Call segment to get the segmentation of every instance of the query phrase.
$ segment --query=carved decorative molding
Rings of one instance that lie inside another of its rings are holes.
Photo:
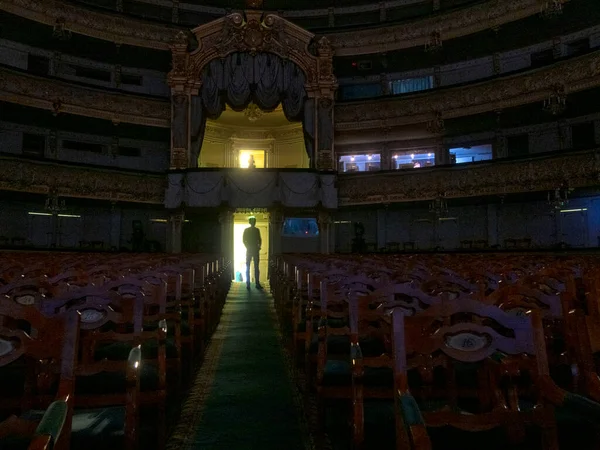
[[[426,123],[436,118],[444,120],[498,110],[536,102],[542,103],[553,91],[556,84],[564,85],[567,94],[600,86],[600,50],[587,55],[561,62],[548,67],[518,75],[509,76],[485,82],[450,88],[392,99],[364,101],[347,104],[337,104],[335,109],[336,131],[392,127],[417,123]]]
[[[13,14],[38,22],[53,26],[61,19],[64,21],[64,29],[80,34],[116,43],[164,50],[168,50],[171,41],[179,29],[168,25],[163,25],[113,14],[99,12],[58,0],[1,0],[0,9]]]
[[[439,30],[444,40],[464,36],[528,17],[539,13],[539,0],[494,0],[485,3],[464,8],[460,10],[391,26],[348,32],[327,34],[337,55],[350,55],[381,52],[424,45],[434,30]],[[113,42],[163,50],[167,50],[177,32],[183,29],[117,15],[94,11],[59,0],[1,0],[0,9],[26,18],[52,26],[62,17],[65,21],[65,29],[81,34]]]
[[[336,131],[386,128],[417,123],[426,123],[435,117],[436,111],[441,113],[443,119],[447,119],[493,111],[536,102],[542,103],[552,91],[554,85],[559,82],[566,87],[567,94],[600,86],[600,50],[577,58],[555,64],[549,67],[525,73],[484,82],[392,99],[363,101],[350,104],[335,104]],[[0,67],[0,100],[54,111],[60,101],[60,112],[74,114],[120,122],[162,127],[170,127],[171,107],[168,100],[157,100],[131,94],[118,94],[56,80],[43,78]]]
[[[263,11],[246,11],[245,14],[235,13],[200,26],[191,31],[198,41],[198,47],[188,55],[187,46],[183,48],[185,34],[181,32],[176,37],[175,44],[171,47],[173,54],[173,69],[169,76],[170,86],[177,85],[180,79],[187,79],[191,85],[201,79],[202,69],[212,60],[225,57],[234,52],[267,52],[276,54],[297,64],[300,69],[304,71],[308,89],[312,85],[314,89],[320,89],[322,97],[327,87],[331,96],[337,87],[337,82],[333,74],[331,46],[327,38],[320,38],[317,43],[317,54],[311,54],[309,47],[315,38],[313,34],[275,14],[263,15]]]
[[[38,194],[47,194],[52,191],[62,197],[86,198],[90,199],[157,204],[163,204],[166,187],[166,179],[164,175],[139,174],[107,169],[100,169],[75,166],[5,157],[0,157],[0,163],[3,169],[0,173],[0,190],[16,191]]]
[[[532,16],[539,13],[539,0],[494,0],[444,14],[437,15],[411,22],[385,27],[373,28],[357,31],[350,31],[342,33],[333,33],[328,36],[337,55],[341,56],[385,52],[418,46],[424,46],[430,42],[433,33],[438,33],[443,41],[469,35]]]
[[[339,206],[416,201],[430,201],[442,195],[446,198],[459,198],[553,190],[567,179],[571,188],[597,186],[599,181],[600,163],[596,157],[596,151],[561,154],[515,161],[496,161],[486,164],[420,169],[372,174],[368,173],[339,176]]]
[[[124,123],[131,123],[159,127],[170,127],[170,103],[166,100],[156,100],[128,94],[108,92],[104,90],[86,87],[64,81],[54,80],[4,68],[0,68],[0,100],[53,111],[53,114],[66,113],[109,120]]]

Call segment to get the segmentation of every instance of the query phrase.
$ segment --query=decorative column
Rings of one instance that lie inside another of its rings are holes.
[[[315,99],[315,150],[316,168],[321,171],[333,171],[336,167],[334,155],[334,94],[337,87],[337,82],[333,72],[333,66],[332,62],[333,54],[333,49],[328,39],[324,37],[317,42],[318,68],[317,76],[318,90],[312,92]]]
[[[111,202],[110,215],[110,249],[114,248],[117,250],[119,250],[121,246],[120,240],[121,232],[121,211],[119,207],[118,209],[115,201]]]
[[[436,88],[440,87],[442,83],[441,76],[441,67],[439,66],[434,66],[433,83],[433,87]]]
[[[191,110],[191,94],[193,93],[188,82],[188,66],[189,56],[187,51],[188,45],[188,38],[184,32],[179,32],[171,46],[172,56],[172,69],[168,76],[168,83],[171,88],[171,111],[172,115],[171,124],[171,158],[170,167],[172,170],[183,169],[194,166],[190,160],[191,156],[190,116]]]
[[[284,218],[283,208],[278,207],[269,211],[269,228],[270,226],[269,235],[269,248],[270,252],[269,256],[281,254],[282,250],[282,243],[281,232],[283,224]]]
[[[47,150],[45,156],[52,159],[57,158],[58,154],[58,140],[57,133],[56,129],[52,129],[49,134],[47,140]]]
[[[396,169],[392,163],[393,158],[392,153],[389,148],[389,144],[385,141],[382,145],[380,159],[381,170],[389,170]],[[387,138],[388,131],[384,130],[384,134]]]
[[[385,22],[387,19],[387,15],[386,4],[383,0],[382,2],[379,2],[380,22]]]
[[[493,66],[493,74],[496,75],[500,75],[502,70],[502,62],[500,53],[494,53],[492,62]]]
[[[182,249],[182,234],[185,215],[184,211],[178,211],[172,213],[169,220],[169,234],[167,237],[167,247],[169,253],[181,253]]]
[[[61,58],[62,57],[60,52],[56,51],[54,51],[51,60],[50,58],[49,71],[48,75],[53,76],[57,76],[60,70]]]
[[[234,254],[234,248],[233,235],[234,231],[233,210],[228,208],[224,208],[219,211],[220,235],[220,255],[226,259],[233,262]]]
[[[320,242],[320,252],[324,254],[328,254],[330,253],[332,238],[331,240],[332,219],[330,211],[321,210],[319,211],[317,221],[318,219]]]
[[[559,150],[568,149],[572,148],[572,140],[571,129],[568,122],[564,119],[560,119],[558,122],[559,142],[560,147]]]

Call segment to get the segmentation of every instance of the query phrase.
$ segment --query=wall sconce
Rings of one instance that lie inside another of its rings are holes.
[[[72,35],[71,31],[65,28],[66,22],[65,18],[59,16],[56,21],[53,27],[53,35],[52,33],[53,38],[60,40],[69,40]]]
[[[425,45],[425,52],[432,53],[437,52],[441,50],[443,46],[443,44],[440,31],[436,30],[437,31],[433,31],[430,35],[430,40]]]

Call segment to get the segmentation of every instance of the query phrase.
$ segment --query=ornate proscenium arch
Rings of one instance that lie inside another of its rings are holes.
[[[333,148],[333,118],[334,94],[338,84],[333,73],[333,50],[327,39],[323,37],[317,40],[313,34],[274,14],[265,14],[261,11],[248,10],[243,13],[234,13],[192,30],[198,46],[190,52],[188,35],[180,31],[171,46],[173,66],[168,78],[172,93],[172,113],[171,170],[196,167],[206,117],[214,117],[220,114],[219,105],[206,108],[211,99],[216,99],[216,91],[227,90],[227,103],[239,108],[260,96],[253,80],[244,75],[249,90],[236,98],[231,92],[231,82],[235,83],[234,76],[235,66],[262,67],[270,66],[274,61],[281,66],[282,73],[293,68],[299,69],[302,82],[301,104],[302,120],[312,167],[322,170],[333,170],[335,166]],[[290,89],[290,78],[280,74],[285,80],[280,82],[273,81],[265,90]],[[277,103],[281,101],[286,111],[285,101],[289,92],[279,92]],[[224,70],[224,76],[213,75],[215,70]],[[276,106],[272,104],[261,104],[266,109]],[[297,88],[293,95],[300,96]]]

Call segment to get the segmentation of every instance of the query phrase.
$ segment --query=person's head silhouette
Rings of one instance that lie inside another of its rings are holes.
[[[253,228],[256,224],[256,218],[254,217],[250,217],[249,219],[249,223]]]

